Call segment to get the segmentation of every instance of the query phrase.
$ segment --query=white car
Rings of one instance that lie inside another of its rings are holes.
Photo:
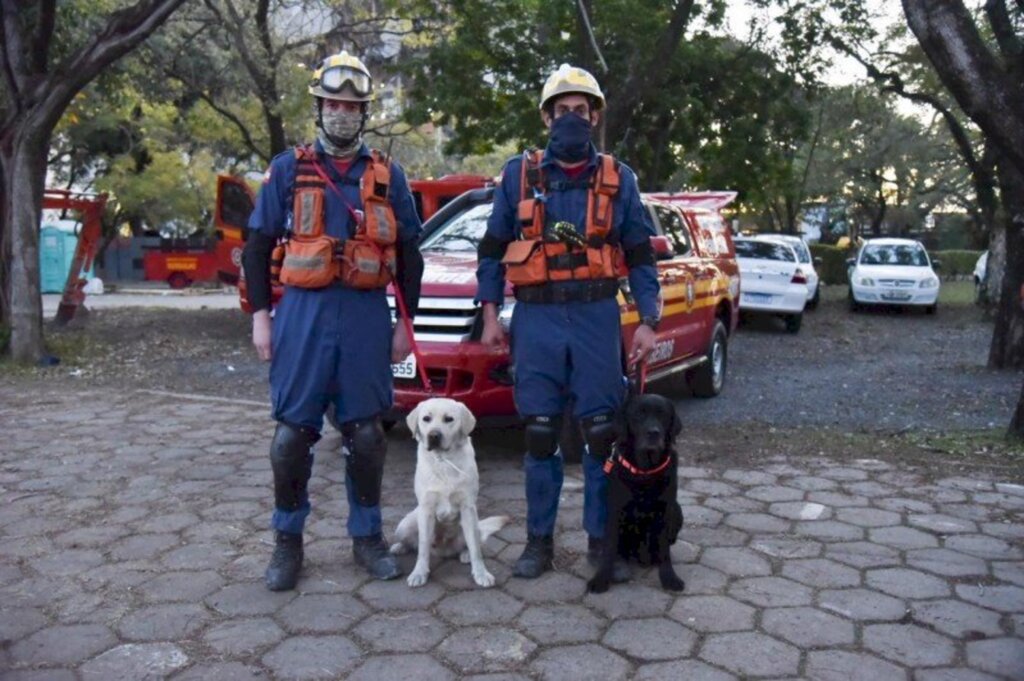
[[[989,255],[989,251],[984,251],[976,263],[973,274],[973,279],[975,284],[976,296],[976,302],[982,304],[988,301],[986,277],[987,263]]]
[[[933,264],[922,244],[914,239],[880,238],[867,240],[862,246],[857,257],[848,261],[850,285],[849,290],[849,302],[851,310],[856,311],[864,304],[915,306],[924,307],[928,314],[936,312],[940,283],[933,268],[939,265],[937,261]]]
[[[770,235],[759,235],[759,238],[772,238],[791,246],[796,253],[800,267],[807,279],[807,309],[815,309],[819,303],[820,297],[819,285],[820,279],[814,264],[820,264],[820,258],[813,258],[807,243],[800,236],[784,234],[772,234]]]
[[[789,332],[796,333],[800,330],[803,314],[807,301],[807,278],[799,264],[798,257],[792,246],[768,236],[734,237],[736,258],[740,273],[740,310],[744,312],[768,313],[782,316]]]

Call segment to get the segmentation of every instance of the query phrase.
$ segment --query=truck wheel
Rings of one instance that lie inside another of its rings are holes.
[[[728,358],[728,339],[725,327],[721,320],[716,320],[711,336],[711,340],[705,355],[706,359],[703,363],[688,373],[686,377],[687,382],[693,394],[698,397],[709,398],[717,396],[723,388],[726,375]]]
[[[570,404],[563,413],[562,426],[562,432],[560,436],[559,447],[565,463],[578,464],[582,462],[585,447],[585,443],[579,421],[572,415],[572,405]]]
[[[785,316],[784,319],[786,330],[790,333],[795,334],[799,332],[802,325],[803,313]]]
[[[175,272],[169,276],[168,281],[169,286],[173,289],[183,289],[188,287],[191,282],[187,275],[181,272]]]

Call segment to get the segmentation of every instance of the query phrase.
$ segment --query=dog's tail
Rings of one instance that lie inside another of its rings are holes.
[[[509,516],[503,515],[501,516],[493,516],[480,520],[478,524],[481,535],[481,542],[486,542],[488,538],[501,530],[511,520]]]

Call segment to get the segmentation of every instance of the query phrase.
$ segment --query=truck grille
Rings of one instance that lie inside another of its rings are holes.
[[[417,342],[448,342],[457,343],[469,340],[473,335],[477,323],[478,309],[471,298],[424,297],[420,299],[419,309],[414,321],[414,335]],[[388,301],[393,321],[395,317],[395,300],[393,296],[388,296]]]

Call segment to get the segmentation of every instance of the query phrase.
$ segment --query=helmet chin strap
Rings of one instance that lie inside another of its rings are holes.
[[[361,117],[360,126],[355,135],[346,139],[337,137],[329,133],[323,125],[322,110],[323,112],[323,98],[317,97],[317,116],[316,125],[318,129],[331,144],[340,148],[350,148],[363,134],[368,117],[368,108],[365,102],[361,104]]]

